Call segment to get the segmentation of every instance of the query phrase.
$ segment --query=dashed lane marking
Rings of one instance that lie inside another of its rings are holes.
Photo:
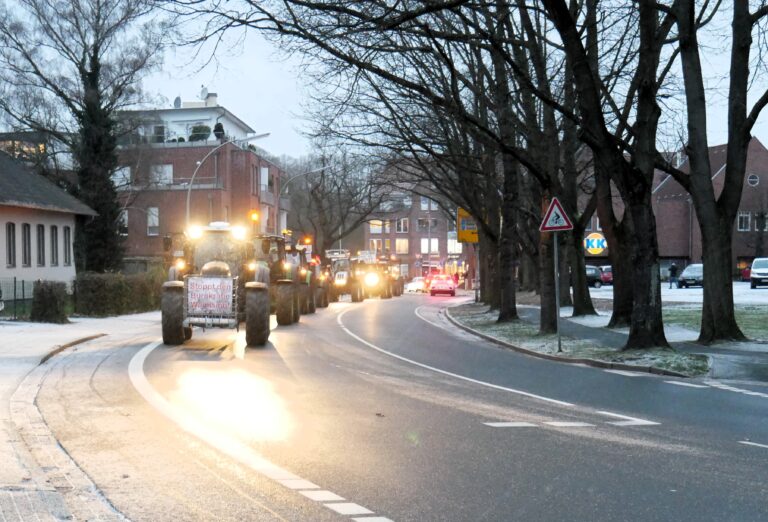
[[[376,516],[372,517],[358,517],[351,519],[355,522],[394,522],[390,519],[385,517],[381,517]]]
[[[597,413],[608,416],[616,418],[625,419],[622,421],[612,421],[606,423],[618,426],[642,426],[659,425],[660,423],[655,422],[633,417],[606,411],[597,411]]]
[[[542,423],[554,427],[594,427],[595,425],[590,423],[582,422],[555,421],[549,421]]]
[[[148,403],[182,429],[238,462],[285,487],[297,491],[306,497],[342,515],[374,515],[374,512],[358,504],[348,502],[328,503],[346,499],[330,491],[321,489],[315,484],[300,477],[273,463],[236,438],[216,431],[189,415],[185,415],[172,406],[148,381],[143,371],[144,363],[148,355],[161,344],[160,340],[144,346],[130,360],[128,372],[131,382]]]
[[[709,388],[709,386],[684,382],[676,381],[664,381],[665,383],[680,386],[694,388]]]
[[[739,393],[744,395],[761,397],[762,398],[768,398],[768,393],[758,392],[739,388],[735,387],[725,384],[707,380],[708,381],[704,381],[706,384],[714,388]]]
[[[761,444],[752,442],[750,441],[737,441],[741,444],[768,449],[768,445]]]
[[[641,373],[621,370],[605,369],[607,370],[602,370],[605,372],[624,376],[629,377],[639,377],[644,375]]]
[[[539,400],[567,407],[573,407],[574,404],[538,395],[523,391],[494,384],[474,379],[437,368],[412,360],[381,348],[353,333],[346,327],[342,321],[343,317],[348,310],[343,310],[337,317],[337,322],[344,332],[360,342],[373,349],[389,356],[416,366],[445,375],[491,388],[504,391]]]
[[[503,427],[501,428],[510,427],[537,427],[537,424],[528,422],[484,422],[483,424],[487,426],[494,427]]]

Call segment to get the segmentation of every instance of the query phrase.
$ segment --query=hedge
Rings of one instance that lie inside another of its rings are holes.
[[[154,310],[159,309],[162,283],[164,279],[162,270],[155,270],[150,272],[127,275],[119,273],[91,273],[87,272],[78,274],[75,283],[75,312],[80,315],[93,316],[110,316]]]
[[[68,323],[66,312],[66,307],[68,298],[66,284],[62,282],[46,281],[35,281],[33,288],[33,296],[30,316],[30,320],[36,322],[59,323],[59,324]]]

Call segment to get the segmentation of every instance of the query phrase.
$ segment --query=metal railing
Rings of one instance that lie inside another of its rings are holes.
[[[34,285],[35,281],[21,279],[14,277],[0,277],[0,290],[2,297],[0,297],[0,319],[9,320],[13,320],[28,319],[31,313]]]

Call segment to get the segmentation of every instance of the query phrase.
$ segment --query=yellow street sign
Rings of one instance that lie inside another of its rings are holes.
[[[457,213],[457,238],[458,242],[469,243],[478,243],[478,231],[476,222],[464,208],[458,208]]]

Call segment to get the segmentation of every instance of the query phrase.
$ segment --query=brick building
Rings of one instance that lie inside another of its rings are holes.
[[[733,262],[737,271],[749,266],[754,257],[768,255],[768,219],[768,150],[756,137],[749,143],[746,172],[741,202],[732,236]],[[695,210],[690,196],[671,176],[658,174],[660,181],[653,191],[653,204],[656,217],[660,256],[662,260],[662,274],[672,261],[685,264],[702,262],[702,241]],[[727,145],[710,147],[709,157],[712,171],[712,178],[715,194],[719,196],[723,188],[726,159]],[[684,158],[680,169],[686,172],[688,165]]]
[[[285,228],[289,206],[287,198],[280,198],[280,185],[285,173],[276,165],[256,154],[245,142],[252,129],[223,107],[216,104],[210,94],[205,106],[196,101],[191,107],[177,103],[179,107],[154,111],[127,112],[122,116],[141,122],[129,140],[119,148],[120,167],[113,176],[123,208],[122,217],[126,270],[142,270],[153,264],[162,262],[164,255],[164,238],[171,238],[175,251],[186,227],[186,205],[189,197],[190,224],[206,224],[212,221],[224,221],[249,226],[261,232],[278,233]],[[192,142],[188,138],[202,128],[212,129],[221,121],[226,135],[196,136]],[[249,217],[252,211],[258,211],[259,220],[253,223]]]
[[[451,273],[458,271],[463,273],[467,265],[467,248],[456,240],[455,218],[449,215],[438,206],[437,202],[427,197],[418,195],[409,191],[403,191],[391,195],[388,199],[364,226],[364,239],[367,250],[375,251],[380,255],[394,255],[398,259],[402,274],[409,278],[420,276],[428,272],[430,267]]]

